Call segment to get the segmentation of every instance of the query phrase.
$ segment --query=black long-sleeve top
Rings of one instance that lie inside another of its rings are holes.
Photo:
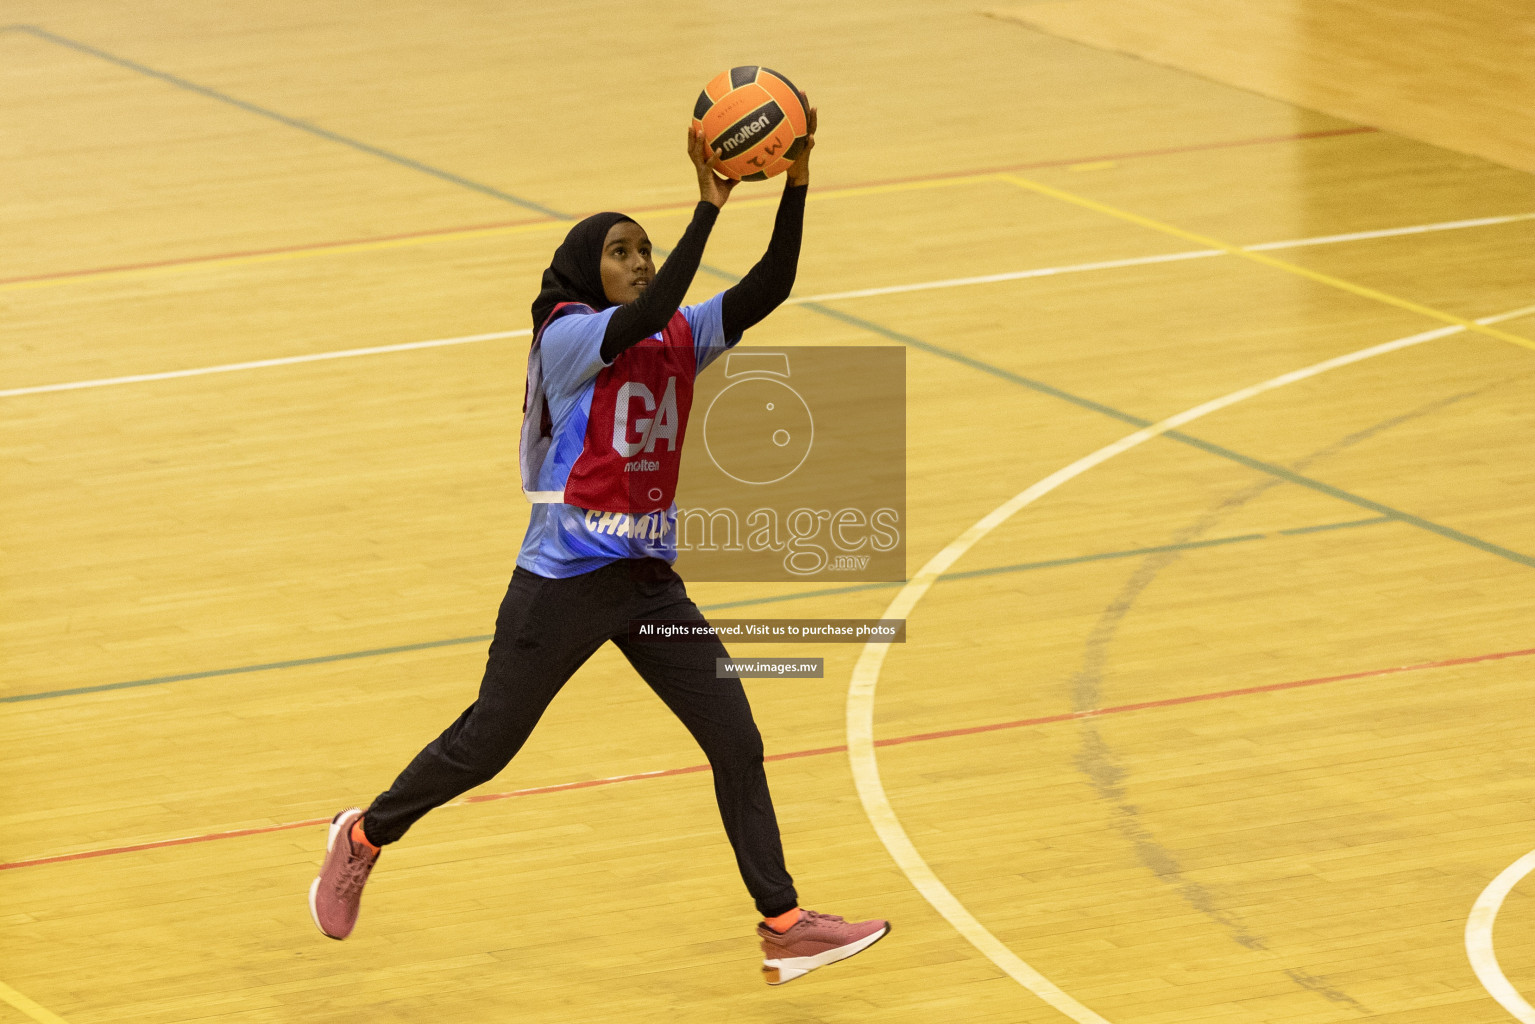
[[[606,328],[601,348],[602,361],[610,363],[623,351],[661,330],[680,307],[700,263],[703,251],[720,209],[712,204],[700,201],[683,236],[642,295],[615,310]],[[766,253],[738,283],[725,291],[721,310],[725,337],[733,339],[767,316],[790,295],[795,279],[802,236],[803,216],[808,185],[786,187],[778,208],[773,231]]]

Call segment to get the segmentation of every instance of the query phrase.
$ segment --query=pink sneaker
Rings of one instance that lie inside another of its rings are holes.
[[[321,932],[332,939],[345,939],[354,928],[359,910],[361,892],[381,851],[352,841],[351,834],[353,825],[361,818],[363,811],[357,808],[349,808],[337,814],[329,827],[326,856],[320,872],[309,889],[309,905],[313,919]]]
[[[757,928],[764,955],[763,971],[768,985],[784,984],[813,970],[850,957],[872,945],[891,930],[886,920],[847,922],[842,917],[803,910],[800,919],[781,935],[760,922]]]

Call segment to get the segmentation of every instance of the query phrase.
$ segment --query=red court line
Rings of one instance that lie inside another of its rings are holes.
[[[588,788],[644,779],[665,777],[700,772],[709,770],[709,765],[703,764],[670,769],[551,785],[501,793],[476,795],[464,798],[456,803],[478,803],[536,794]]]
[[[827,191],[916,183],[954,178],[1109,161],[1124,160],[1378,132],[1376,128],[1365,126],[1354,127],[1153,149],[1038,161],[956,172],[948,172],[822,187]],[[302,244],[283,247],[222,253],[149,262],[110,266],[0,279],[0,285],[73,278],[218,261],[237,258],[290,253],[406,239],[434,237],[470,231],[519,226],[557,220],[549,216],[435,229],[397,234]],[[672,203],[630,208],[634,212],[651,212],[690,208],[694,204]]]
[[[86,851],[71,854],[0,864],[0,870],[63,862],[210,841],[220,839],[267,833],[312,826],[328,823],[330,818],[315,818],[269,826],[226,831],[130,845]]]
[[[535,217],[531,218],[369,237],[300,244],[274,248],[238,251],[131,264],[116,265],[19,277],[0,279],[0,285],[37,281],[54,280],[184,265],[266,255],[275,255],[389,241],[437,236],[469,231],[511,227],[544,222],[553,218]]]
[[[1535,655],[1534,648],[1358,672],[1157,700],[1027,719],[918,734],[876,741],[875,746],[886,746],[1097,717],[1105,715],[1181,705],[1255,694],[1284,691],[1336,682],[1493,661]]]
[[[1337,682],[1475,664],[1535,655],[1534,648],[1407,665],[1128,704],[1096,709],[875,740],[876,748],[1070,721],[1123,713],[1303,688]],[[329,818],[316,818],[267,826],[218,832],[0,864],[0,870],[22,868],[309,827],[328,823]],[[662,770],[526,788],[503,793],[481,794],[451,802],[448,806],[486,802],[709,771],[707,763]],[[847,752],[846,744],[766,755],[767,762]]]

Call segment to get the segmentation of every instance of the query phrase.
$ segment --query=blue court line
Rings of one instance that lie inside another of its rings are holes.
[[[1278,530],[1270,533],[1256,533],[1166,545],[1152,546],[1033,562],[1011,564],[942,574],[939,581],[949,581],[1060,567],[1153,554],[1208,548],[1285,536],[1300,535],[1396,521],[1387,515],[1369,518]],[[903,582],[877,582],[702,606],[702,610],[709,611],[899,587]]]
[[[565,220],[570,216],[520,197],[266,109],[171,74],[166,73],[27,24],[19,27],[37,36],[180,87],[488,195]],[[1351,493],[1334,486],[1177,431],[1169,431],[1163,436],[1289,482],[1341,500],[1527,567],[1535,567],[1534,558]],[[1146,427],[1153,422],[1047,384],[819,303],[804,303],[806,309],[906,345],[1138,427]],[[703,263],[700,269],[727,280],[738,281],[739,277]]]
[[[1294,536],[1374,524],[1387,521],[1392,517],[1386,516],[1380,516],[1361,519],[1302,527],[1289,528],[1276,531],[1278,535]]]
[[[1168,431],[1162,436],[1302,487],[1306,488],[1528,567],[1535,567],[1535,558],[1352,493],[1278,465],[1247,456],[1220,445],[1180,431]],[[806,307],[901,343],[951,360],[1041,393],[1141,428],[1150,426],[1153,422],[1033,379],[940,347],[856,316],[814,303],[804,303]]]
[[[11,703],[148,686],[190,680],[262,672],[458,645],[489,641],[493,637],[486,635],[448,639],[305,658],[163,676],[106,684],[0,697],[0,703]]]
[[[533,201],[338,133],[314,124],[285,115],[166,72],[161,71],[32,25],[9,26],[62,46],[87,54],[135,72],[238,108],[242,110],[452,183],[548,216],[565,219],[569,216]]]
[[[1219,445],[1180,432],[1172,431],[1164,435],[1199,449],[1356,506],[1528,567],[1535,568],[1535,558],[1480,539],[1465,533],[1357,495],[1274,464],[1251,458]]]
[[[218,677],[271,671],[439,648],[490,642],[492,635],[477,635],[305,658],[162,676],[112,683],[0,697],[0,703],[15,703]],[[1394,521],[1389,515],[1369,518],[1174,544],[1145,547],[1041,561],[998,566],[945,574],[940,580],[950,581],[1053,568],[1152,554],[1208,548],[1288,536],[1373,525]],[[699,606],[707,612],[901,587],[905,581],[882,581],[784,594]]]
[[[1075,405],[1141,428],[1151,425],[1153,421],[1144,419],[1003,368],[889,328],[877,323],[816,302],[801,303],[801,307],[911,347]]]

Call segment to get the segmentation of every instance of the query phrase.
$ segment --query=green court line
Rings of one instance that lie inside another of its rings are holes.
[[[0,703],[9,703],[141,687],[174,682],[277,670],[442,647],[489,641],[493,637],[486,635],[448,639],[305,658],[163,676],[106,684],[0,697]]]
[[[1528,567],[1535,567],[1535,558],[1358,495],[1275,464],[1246,456],[1225,447],[1180,431],[1166,431],[1162,436],[1296,485],[1306,488]],[[1150,426],[1153,422],[973,358],[959,354],[864,319],[813,303],[804,306],[910,346],[937,355],[1140,428]]]
[[[495,188],[247,102],[190,81],[44,30],[38,26],[18,27],[40,37],[221,102],[519,206],[563,218],[570,216]],[[1168,431],[1166,437],[1264,473],[1528,567],[1535,567],[1535,558],[1511,550],[1305,476],[1178,431]],[[822,304],[805,302],[804,307],[816,313],[999,378],[1140,428],[1153,422],[1025,376]],[[703,263],[700,268],[717,277],[737,281],[737,276]]]
[[[1390,516],[1379,516],[1362,519],[1345,521],[1336,523],[1322,524],[1312,526],[1287,528],[1275,532],[1280,535],[1300,535],[1378,523],[1390,520]]]
[[[199,84],[30,25],[17,26],[34,35],[227,104],[516,205],[563,219],[571,216],[498,189],[250,103]],[[1258,471],[1319,492],[1525,566],[1535,567],[1535,559],[1324,483],[1173,430],[1162,435]],[[1137,427],[1150,426],[1151,421],[884,326],[819,303],[803,303],[804,308],[917,349]],[[713,275],[734,282],[741,278],[703,263],[700,268]]]
[[[1149,426],[1154,422],[1072,393],[1043,382],[889,328],[875,322],[833,308],[818,302],[806,302],[799,306],[908,346],[1066,402],[1140,428]]]
[[[536,202],[341,134],[303,120],[297,119],[171,74],[54,33],[35,25],[17,25],[12,27],[58,45],[78,51],[135,72],[319,137],[518,206],[559,219],[568,219],[568,216]]]
[[[848,585],[731,601],[699,606],[702,611],[715,611],[823,597],[897,588],[903,585],[905,581],[880,581],[867,583]]]
[[[1360,507],[1528,567],[1535,568],[1535,558],[1480,539],[1459,531],[1357,495],[1282,467],[1246,456],[1216,444],[1171,430],[1165,436],[1287,481]]]
[[[218,677],[271,671],[439,648],[490,642],[491,634],[462,637],[304,658],[169,675],[105,684],[6,696],[0,697],[0,703],[15,703]],[[1175,544],[1153,546],[1040,561],[991,567],[945,574],[941,581],[953,581],[1135,557],[1143,555],[1215,547],[1274,538],[1283,535],[1296,535],[1379,524],[1396,520],[1389,515],[1370,518]],[[883,581],[827,588],[703,605],[700,610],[708,612],[894,588],[904,585],[904,581]]]

